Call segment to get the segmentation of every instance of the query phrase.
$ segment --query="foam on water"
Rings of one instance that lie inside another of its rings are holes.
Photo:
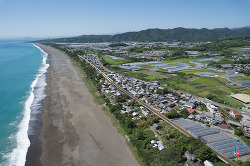
[[[30,123],[31,114],[35,114],[36,110],[37,107],[41,108],[42,107],[41,102],[45,97],[45,93],[44,93],[46,85],[46,76],[47,70],[49,66],[48,61],[47,63],[48,54],[44,52],[41,48],[35,45],[33,46],[37,47],[43,54],[43,62],[35,79],[32,83],[31,86],[31,90],[29,94],[29,96],[24,105],[23,116],[23,118],[21,122],[18,127],[19,127],[19,131],[14,135],[10,136],[16,138],[17,143],[17,147],[7,156],[4,157],[8,158],[9,164],[7,165],[24,166],[25,164],[27,151],[29,146],[30,146],[30,141],[28,137],[28,133],[32,133],[34,131],[29,131],[30,129],[29,125]],[[9,138],[12,139],[14,138]]]

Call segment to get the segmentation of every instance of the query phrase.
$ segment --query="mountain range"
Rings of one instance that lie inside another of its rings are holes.
[[[62,38],[43,40],[39,41],[42,42],[65,43],[85,43],[108,42],[126,42],[130,41],[141,42],[171,42],[175,41],[188,42],[193,42],[212,41],[229,38],[233,38],[250,37],[250,28],[248,27],[232,29],[226,28],[222,28],[210,29],[204,28],[200,29],[186,28],[178,27],[180,28],[166,29],[150,29],[144,30],[137,32],[129,32],[113,35],[84,35],[76,37]]]

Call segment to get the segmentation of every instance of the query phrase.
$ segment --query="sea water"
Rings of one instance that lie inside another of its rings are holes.
[[[11,165],[23,166],[25,163],[27,150],[30,144],[29,136],[35,135],[36,123],[41,115],[42,101],[45,97],[46,75],[47,69],[49,65],[47,59],[47,54],[38,47],[30,43],[26,43],[18,41],[4,41],[0,41],[0,141],[0,166]]]

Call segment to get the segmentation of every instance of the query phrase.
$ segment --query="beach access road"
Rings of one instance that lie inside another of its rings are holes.
[[[47,74],[47,78],[46,97],[44,101],[44,111],[42,119],[43,123],[43,127],[39,138],[42,143],[42,154],[40,158],[42,165],[56,166],[60,165],[71,166],[75,165],[84,166],[139,166],[139,165],[126,143],[125,138],[118,133],[115,127],[113,127],[109,119],[101,109],[101,107],[94,102],[92,97],[82,80],[82,75],[75,69],[66,55],[60,51],[48,46],[36,44],[49,54],[50,62],[50,67]]]

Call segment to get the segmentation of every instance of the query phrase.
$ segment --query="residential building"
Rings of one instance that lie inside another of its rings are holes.
[[[242,115],[236,110],[231,110],[229,113],[231,116],[235,118],[236,117],[242,117]]]

